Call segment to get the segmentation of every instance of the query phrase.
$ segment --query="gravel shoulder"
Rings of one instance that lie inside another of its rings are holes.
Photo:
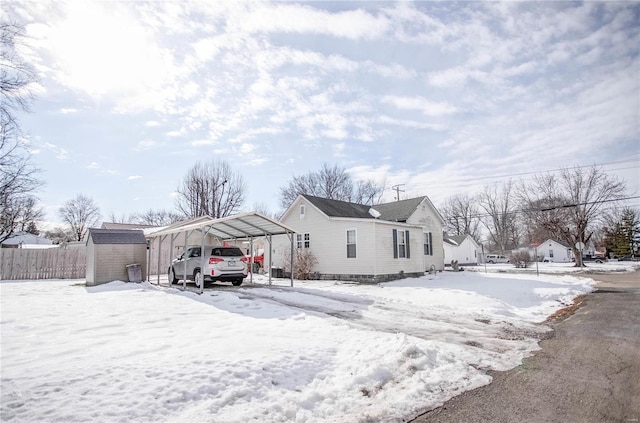
[[[507,372],[492,372],[493,382],[486,386],[462,394],[411,421],[415,423],[444,422],[640,422],[640,271],[629,273],[594,274],[588,275],[598,282],[597,290],[585,297],[578,309],[548,323],[554,330],[553,335],[540,343],[542,349],[533,356],[525,359],[521,365]]]

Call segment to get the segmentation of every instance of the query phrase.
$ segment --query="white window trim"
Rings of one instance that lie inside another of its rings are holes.
[[[357,231],[356,227],[351,229],[347,229],[345,232],[345,242],[347,246],[347,259],[357,259],[358,257],[358,250],[357,235]],[[352,244],[355,245],[355,256],[353,257],[349,257],[348,254],[348,246],[350,245],[348,241],[348,233],[353,230],[355,238],[355,242]]]
[[[406,246],[406,235],[405,230],[401,229],[397,230],[397,243],[398,259],[407,259]],[[400,247],[401,245],[404,246],[404,247],[403,252]],[[402,256],[401,254],[401,250],[403,254]]]

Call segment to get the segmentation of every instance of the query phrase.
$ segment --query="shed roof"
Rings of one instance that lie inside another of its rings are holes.
[[[89,228],[87,243],[90,238],[94,244],[146,244],[146,239],[142,230],[113,229],[109,229]]]

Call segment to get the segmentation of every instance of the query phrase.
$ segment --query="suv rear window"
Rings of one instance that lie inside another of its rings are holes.
[[[230,257],[243,257],[244,253],[238,248],[214,248],[212,251],[211,255],[213,256]]]

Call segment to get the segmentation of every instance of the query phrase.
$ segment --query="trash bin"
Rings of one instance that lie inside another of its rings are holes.
[[[277,278],[283,278],[284,276],[283,277],[284,272],[282,268],[272,267],[271,270],[271,276]]]
[[[126,265],[128,276],[129,282],[140,282],[142,281],[142,277],[141,266],[140,264],[128,264],[130,265]]]

